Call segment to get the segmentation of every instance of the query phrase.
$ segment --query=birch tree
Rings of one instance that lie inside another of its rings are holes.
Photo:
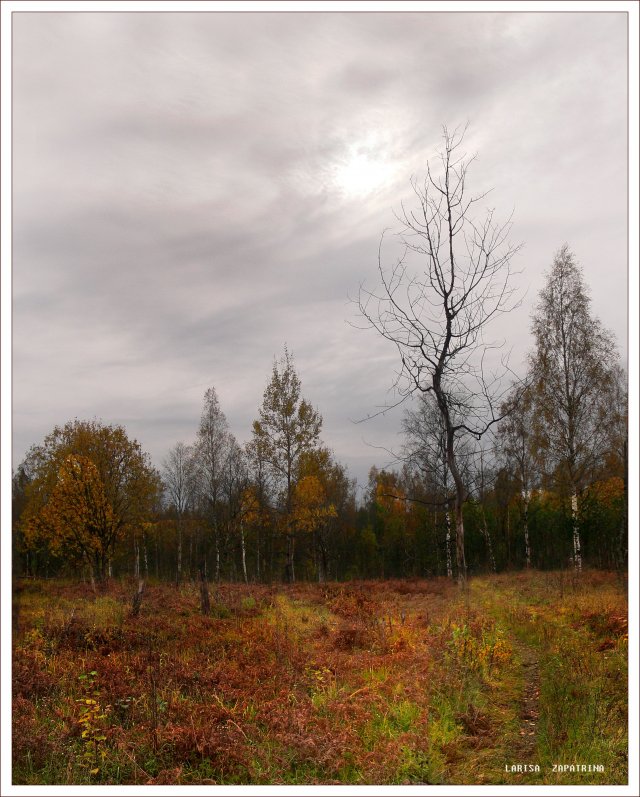
[[[537,483],[537,471],[533,448],[534,411],[533,396],[530,390],[526,390],[518,395],[514,395],[509,407],[504,409],[505,418],[499,428],[499,455],[508,471],[515,480],[519,493],[521,504],[526,567],[531,568],[531,549],[529,533],[529,508],[532,492]]]
[[[486,326],[498,316],[514,308],[513,290],[510,286],[511,261],[518,248],[508,242],[510,222],[496,222],[492,209],[479,218],[474,213],[485,193],[470,195],[467,188],[468,169],[471,162],[461,151],[464,133],[445,130],[439,172],[433,172],[429,163],[424,182],[412,181],[416,204],[414,210],[403,207],[399,215],[401,251],[393,266],[385,268],[382,255],[383,235],[378,256],[378,287],[370,290],[361,285],[358,303],[361,314],[371,327],[396,347],[400,362],[396,388],[401,397],[417,393],[432,393],[444,424],[447,462],[455,488],[454,508],[458,581],[466,583],[463,507],[467,492],[456,453],[456,440],[467,435],[479,440],[500,418],[498,410],[502,394],[500,374],[488,371],[489,351],[496,347],[485,339]]]
[[[176,587],[180,584],[182,578],[183,562],[183,533],[184,517],[186,512],[193,500],[195,487],[194,460],[194,454],[193,449],[182,442],[178,442],[170,451],[163,465],[163,479],[170,503],[174,508],[176,515],[177,549],[176,576]]]
[[[243,500],[249,484],[249,475],[245,452],[233,435],[229,434],[227,440],[227,447],[224,478],[223,483],[228,532],[228,536],[232,539],[239,535],[241,552],[241,562],[244,582],[248,584],[248,576],[246,560],[246,550],[244,528],[244,515],[246,508]]]
[[[213,533],[215,561],[215,578],[217,582],[220,577],[221,538],[221,513],[230,437],[227,420],[221,408],[215,388],[211,387],[206,391],[196,444],[196,453],[198,488],[198,493]],[[206,555],[200,565],[206,578]]]
[[[580,493],[589,485],[595,471],[600,467],[609,445],[609,426],[608,417],[618,358],[612,335],[591,312],[590,300],[581,269],[566,243],[556,254],[532,318],[535,347],[530,359],[535,405],[535,441],[544,477],[551,487],[568,495],[570,501],[574,568],[581,571],[583,557],[579,520]]]
[[[283,522],[286,544],[285,580],[292,583],[295,579],[294,561],[295,531],[293,511],[296,468],[301,454],[317,446],[323,417],[301,395],[301,383],[294,366],[293,359],[285,347],[284,355],[279,362],[274,362],[271,379],[265,390],[258,418],[253,425],[253,434],[280,490],[281,517]]]

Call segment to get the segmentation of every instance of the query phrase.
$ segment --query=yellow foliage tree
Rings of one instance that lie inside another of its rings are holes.
[[[246,524],[250,525],[258,523],[263,520],[263,512],[256,490],[254,486],[249,486],[243,490],[241,498],[241,513]]]
[[[324,488],[319,478],[313,474],[301,478],[295,485],[293,515],[295,527],[304,532],[313,532],[321,526],[328,518],[338,516],[334,505],[329,502]]]
[[[117,523],[104,491],[104,487],[95,464],[85,456],[71,454],[63,462],[58,471],[57,480],[46,503],[37,514],[29,518],[25,528],[25,539],[28,544],[47,543],[51,551],[56,554],[64,553],[83,560],[92,567],[99,563],[102,557],[112,549],[112,541],[117,538]]]
[[[129,440],[124,429],[118,426],[106,426],[96,421],[84,422],[75,420],[62,427],[56,427],[41,445],[32,447],[25,461],[25,468],[32,478],[26,490],[26,505],[22,524],[26,545],[32,548],[46,546],[53,553],[84,561],[102,581],[106,576],[108,565],[118,545],[128,534],[144,528],[160,486],[159,477],[136,441]]]
[[[375,475],[375,494],[376,502],[381,510],[389,516],[401,518],[405,516],[408,510],[406,493],[398,482],[398,478],[396,474],[387,472],[383,470]]]
[[[625,496],[625,489],[623,479],[617,476],[612,477],[598,481],[590,486],[588,492],[597,500],[604,505],[608,507],[612,506],[616,501],[620,501]]]
[[[284,357],[273,365],[272,377],[264,392],[263,403],[259,411],[259,417],[253,424],[253,447],[268,465],[271,475],[281,494],[280,506],[282,522],[287,544],[286,555],[285,577],[288,582],[295,582],[294,561],[294,492],[297,472],[302,457],[317,446],[323,418],[301,394],[301,381],[295,369],[292,357],[285,347]]]

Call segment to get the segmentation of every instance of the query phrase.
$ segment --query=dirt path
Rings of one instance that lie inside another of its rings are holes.
[[[522,642],[516,641],[515,647],[522,662],[524,686],[520,711],[520,721],[521,725],[519,733],[518,758],[522,762],[536,763],[536,737],[539,713],[540,678],[538,657],[534,649]]]

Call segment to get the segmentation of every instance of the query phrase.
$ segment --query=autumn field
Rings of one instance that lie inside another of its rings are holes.
[[[222,584],[212,589],[210,616],[202,616],[197,585],[148,585],[137,618],[131,610],[132,582],[116,580],[96,595],[84,584],[23,580],[17,586],[14,608],[13,707],[13,782],[22,784],[622,784],[627,781],[627,633],[625,587],[614,574],[591,571],[578,579],[566,573],[523,573],[473,578],[466,593],[445,579],[281,586]]]

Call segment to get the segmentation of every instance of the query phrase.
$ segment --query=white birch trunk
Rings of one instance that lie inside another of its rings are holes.
[[[134,538],[134,574],[136,579],[139,579],[140,573],[140,553],[137,538]]]
[[[523,526],[525,546],[526,564],[527,569],[531,567],[531,556],[528,523],[528,511],[530,496],[530,492],[525,490],[523,493]]]
[[[574,562],[574,569],[579,572],[582,570],[582,563],[581,544],[579,528],[578,511],[578,497],[576,492],[574,492],[571,497],[572,522],[573,532]]]
[[[145,579],[149,580],[148,579],[149,574],[148,561],[148,552],[147,548],[146,535],[143,534],[143,555],[144,567]]]
[[[466,587],[467,583],[467,571],[464,547],[464,523],[461,502],[456,507],[456,533],[455,537],[456,549],[457,573],[457,579],[459,586]]]
[[[445,514],[446,530],[446,554],[447,572],[447,576],[450,580],[453,578],[451,549],[451,520],[450,513],[448,510]]]
[[[246,563],[245,539],[244,534],[243,524],[240,523],[241,543],[242,565],[245,584],[248,584],[248,579]]]

